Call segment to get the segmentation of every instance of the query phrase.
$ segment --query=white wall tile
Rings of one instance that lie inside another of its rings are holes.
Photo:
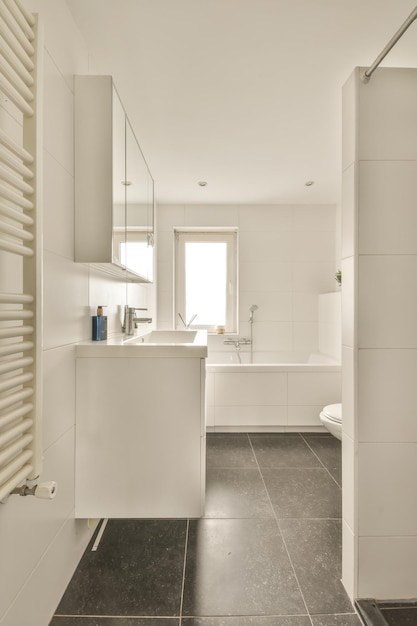
[[[342,344],[351,347],[355,347],[356,339],[355,301],[355,271],[354,258],[350,257],[342,260]]]
[[[354,440],[349,437],[344,430],[342,437],[342,478],[343,482],[342,499],[342,515],[344,522],[348,525],[350,529],[356,533],[356,526],[355,522],[356,508],[355,504],[356,500],[356,485],[355,481],[357,473],[356,465],[355,444]]]
[[[318,294],[314,293],[310,293],[294,292],[292,296],[293,300],[293,322],[308,321],[318,321]]]
[[[334,268],[335,260],[335,240],[334,231],[329,232],[323,231],[300,231],[294,232],[293,239],[292,258],[296,261],[321,262],[328,262],[332,263]]]
[[[173,264],[174,260],[174,230],[173,229],[169,230],[158,230],[157,241],[157,255],[158,261],[162,261],[167,262]]]
[[[417,213],[415,209],[417,193],[417,161],[366,161],[359,164],[359,191],[360,197],[359,216],[359,254],[417,254]]]
[[[248,231],[252,232],[269,230],[278,231],[289,231],[293,230],[293,218],[294,210],[292,206],[278,205],[251,205],[249,206],[243,206],[239,207],[239,230],[243,232]]]
[[[318,322],[293,322],[293,349],[297,351],[318,352]]]
[[[75,25],[69,9],[65,2],[56,2],[50,3],[46,0],[25,0],[25,6],[30,12],[39,12],[43,25],[45,48],[53,59],[68,87],[72,90],[74,74],[89,74],[89,55],[87,46],[78,29]]]
[[[318,323],[318,352],[331,356],[337,360],[341,360],[341,329],[340,324],[330,323],[329,322],[323,323]]]
[[[417,273],[417,255],[391,256],[360,256],[359,261],[359,290],[358,333],[359,347],[366,348],[417,348],[417,292],[413,287]]]
[[[44,125],[44,147],[67,171],[72,176],[74,172],[73,151],[73,93],[63,79],[53,60],[47,52],[44,56],[44,94],[43,101],[44,111],[43,115]]]
[[[357,597],[356,588],[356,582],[357,576],[355,564],[356,562],[356,552],[355,544],[356,540],[351,528],[343,520],[342,525],[342,583],[352,602],[353,603]]]
[[[14,598],[5,618],[2,622],[2,626],[10,626],[21,625],[29,623],[33,626],[44,626],[49,623],[75,570],[94,531],[95,525],[88,526],[85,520],[76,520],[68,518],[54,536],[49,547],[42,556],[37,566],[31,573],[26,583]],[[32,539],[33,530],[27,534]]]
[[[355,253],[357,245],[356,241],[357,235],[357,183],[356,176],[357,166],[353,162],[348,168],[343,171],[342,178],[342,194],[341,217],[341,255],[342,259],[350,257]]]
[[[358,485],[359,513],[359,536],[417,536],[417,494],[415,486],[415,479],[417,475],[417,443],[359,443],[358,467],[359,477]]]
[[[357,84],[359,77],[360,68],[355,68],[343,86],[342,93],[342,172],[356,160],[358,139],[357,134],[357,107],[358,91]]]
[[[216,377],[214,396],[216,405],[229,406],[272,405],[285,405],[287,400],[287,375],[284,373],[267,373],[248,373],[244,374],[236,373],[226,373]]]
[[[12,496],[2,508],[0,519],[0,550],[2,555],[2,612],[12,602],[22,586],[22,582],[28,578],[47,550],[61,526],[72,512],[74,504],[74,428],[68,431],[44,452],[43,470],[41,476],[42,481],[54,480],[59,484],[56,498],[47,502],[37,498],[23,498]],[[65,562],[59,573],[67,570]],[[7,564],[7,575],[3,568],[3,564]],[[48,506],[47,516],[45,512],[45,504]],[[30,533],[28,529],[28,520],[30,520]]]
[[[75,263],[67,259],[45,252],[44,257],[44,291],[43,322],[44,348],[47,349],[91,338],[91,324],[90,309],[88,305],[88,268],[83,264]]]
[[[293,234],[288,232],[282,231],[271,230],[269,231],[241,232],[239,235],[239,258],[241,262],[264,261],[286,261],[291,258],[293,249]]]
[[[185,226],[185,209],[184,205],[158,205],[158,209],[157,213],[158,217],[158,231],[167,231],[172,232],[174,227],[178,227]]]
[[[171,328],[173,325],[173,308],[172,293],[171,291],[167,292],[167,291],[158,290],[158,324],[165,323],[169,323]]]
[[[319,319],[321,322],[340,323],[341,317],[341,291],[329,292],[331,293],[321,294],[318,297],[318,303]]]
[[[249,318],[249,307],[255,304],[259,307],[254,313],[254,331],[255,333],[258,322],[282,321],[291,321],[293,318],[292,293],[282,293],[274,291],[262,292],[241,291],[239,295],[239,319],[246,322]]]
[[[58,255],[64,256],[69,259],[74,260],[74,181],[73,177],[48,151],[44,151],[44,183],[43,206],[44,210],[43,221],[43,228],[44,248]]]
[[[293,324],[290,322],[258,322],[253,331],[253,338],[255,350],[260,351],[265,351],[272,350],[283,351],[292,350],[294,346],[293,341]],[[243,326],[241,326],[241,332],[243,332]]]
[[[257,291],[270,292],[268,291],[288,292],[292,291],[293,285],[293,270],[291,262],[283,262],[278,261],[274,262],[239,262],[239,278],[240,290],[253,292]],[[313,287],[310,291],[314,291]],[[303,289],[298,290],[303,291]]]
[[[64,346],[54,349],[43,351],[43,413],[42,436],[44,449],[49,448],[58,438],[75,425],[75,346]]]
[[[417,350],[406,349],[402,350],[360,350],[358,354],[358,384],[359,440],[363,442],[417,442],[417,422],[416,417],[417,395]]]
[[[417,69],[379,68],[368,83],[359,82],[360,118],[359,160],[417,160],[417,126],[415,122],[415,109],[414,104],[417,100]]]
[[[294,262],[293,267],[293,292],[312,292],[317,294],[321,293],[325,293],[334,289],[334,276],[335,270],[333,261],[327,262],[321,262],[315,261],[307,262]]]
[[[238,207],[236,206],[208,205],[185,205],[185,225],[194,227],[213,226],[236,227],[238,224]]]
[[[172,292],[173,286],[173,266],[172,262],[158,262],[157,266],[158,265],[157,269],[158,273],[158,290],[163,291],[174,293]]]
[[[344,346],[342,348],[342,366],[343,370],[342,383],[342,413],[343,417],[342,421],[343,425],[343,430],[349,437],[353,439],[357,438],[357,431],[355,426],[356,420],[355,412],[356,400],[356,391],[355,387],[356,371],[355,359],[356,357],[354,349],[350,347]]]
[[[314,405],[323,407],[329,404],[340,402],[341,390],[341,373],[314,372],[310,373],[288,373],[288,405]]]
[[[359,581],[357,597],[364,598],[377,598],[383,600],[417,598],[417,537],[384,537],[376,538],[366,537],[359,539],[358,563],[359,567]]]
[[[294,213],[294,231],[326,231],[334,234],[336,225],[336,205],[294,205],[293,209]]]

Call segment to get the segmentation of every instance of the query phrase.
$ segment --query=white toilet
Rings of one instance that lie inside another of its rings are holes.
[[[340,440],[342,439],[342,404],[340,403],[329,405],[324,407],[320,414],[320,421],[331,434],[335,437]]]

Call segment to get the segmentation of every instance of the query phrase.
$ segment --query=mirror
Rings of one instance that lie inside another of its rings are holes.
[[[154,226],[154,182],[147,165],[136,137],[115,90],[114,92],[113,105],[113,231],[112,243],[113,249],[112,255],[114,263],[123,267],[149,282],[153,282],[153,262],[154,252],[153,248]]]
[[[126,223],[125,200],[125,187],[123,183],[125,180],[125,134],[126,118],[124,109],[116,91],[113,86],[112,117],[112,138],[113,152],[112,156],[113,178],[113,196],[112,200],[113,208],[112,231],[112,262],[120,266],[124,265],[121,258],[121,251],[120,244],[125,239]]]
[[[154,183],[143,155],[132,128],[128,119],[126,117],[126,179],[125,183],[126,195],[126,240],[122,249],[122,260],[128,269],[144,277],[149,281],[153,281],[153,228],[154,206]]]

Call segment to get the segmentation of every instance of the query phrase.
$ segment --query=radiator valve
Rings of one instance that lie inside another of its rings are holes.
[[[54,481],[42,482],[44,483],[35,484],[34,486],[30,487],[26,484],[13,490],[10,494],[17,494],[21,496],[25,496],[32,495],[38,498],[47,499],[51,499],[55,498],[57,491],[57,483]]]

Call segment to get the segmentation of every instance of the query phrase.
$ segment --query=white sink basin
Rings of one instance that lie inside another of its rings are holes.
[[[176,345],[191,344],[195,343],[198,335],[197,331],[179,330],[154,330],[147,334],[139,336],[128,337],[124,342],[126,344],[131,344],[135,345],[144,343],[148,344],[169,345]]]

